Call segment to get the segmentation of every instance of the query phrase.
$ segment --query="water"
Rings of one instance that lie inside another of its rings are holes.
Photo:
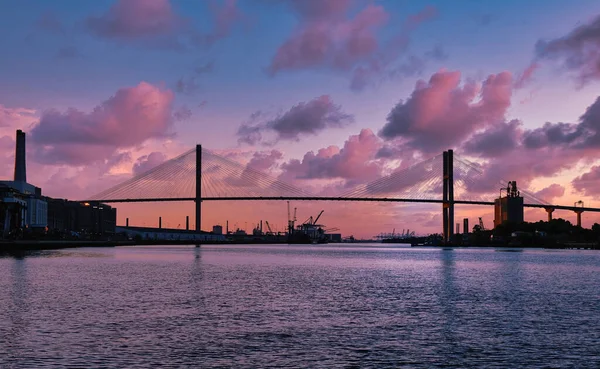
[[[600,253],[596,251],[574,251],[466,249],[407,248],[403,247],[205,246],[200,247],[150,247],[90,248],[39,252],[23,258],[0,257],[0,368],[112,367],[135,368],[166,367],[381,367],[597,368],[600,362]]]

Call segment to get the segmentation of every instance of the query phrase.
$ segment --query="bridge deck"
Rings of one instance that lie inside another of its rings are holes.
[[[341,201],[364,202],[393,202],[416,203],[437,203],[442,204],[444,200],[438,199],[414,199],[392,198],[358,198],[336,197],[277,197],[263,197],[260,196],[256,197],[203,197],[201,201],[272,201],[279,200],[302,201]],[[195,201],[195,197],[187,197],[183,198],[161,198],[119,199],[95,200],[85,200],[80,202],[97,203],[126,203],[149,202],[180,202]],[[531,204],[524,204],[524,207],[533,208],[551,208],[555,210],[566,210],[588,212],[600,212],[600,208],[581,207],[557,205]],[[494,205],[494,202],[484,201],[467,201],[455,200],[454,203],[464,205]]]

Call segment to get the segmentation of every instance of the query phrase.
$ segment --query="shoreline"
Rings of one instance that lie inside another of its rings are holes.
[[[264,245],[283,244],[280,242],[228,242],[206,241],[201,242],[190,240],[157,240],[135,241],[95,241],[87,240],[83,241],[79,240],[75,241],[65,240],[28,240],[26,241],[0,241],[0,253],[26,251],[33,251],[54,250],[75,248],[100,247],[152,246],[205,245]],[[547,246],[499,245],[431,245],[405,244],[414,247],[437,248],[443,249],[448,248],[519,248],[526,249],[530,248],[545,249],[571,249],[594,250],[600,250],[599,244],[593,243],[582,243],[570,242],[559,245]],[[319,244],[320,245],[358,245],[372,242],[341,242],[343,243]],[[395,244],[389,243],[381,243],[381,247],[391,246]]]

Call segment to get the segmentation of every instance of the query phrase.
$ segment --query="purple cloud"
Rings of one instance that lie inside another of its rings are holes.
[[[535,50],[537,57],[541,59],[558,60],[565,69],[575,73],[579,82],[585,84],[593,80],[600,79],[600,14],[590,22],[579,26],[565,36],[548,41],[544,40],[540,40],[536,43]]]
[[[138,175],[146,172],[152,169],[166,161],[167,157],[166,155],[160,152],[153,152],[148,155],[142,156],[137,159],[132,168],[133,175]]]
[[[299,140],[300,136],[305,135],[315,135],[328,128],[338,128],[346,126],[354,121],[353,116],[343,112],[341,106],[334,104],[329,96],[324,95],[307,102],[302,102],[294,106],[286,112],[270,120],[261,120],[263,113],[259,112],[254,113],[250,118],[248,122],[242,124],[238,130],[239,142],[254,144],[262,140],[262,132],[268,132],[276,133],[276,140]]]

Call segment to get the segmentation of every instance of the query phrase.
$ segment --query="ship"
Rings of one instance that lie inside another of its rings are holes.
[[[402,233],[396,233],[394,228],[392,233],[381,233],[376,237],[380,242],[385,243],[411,243],[415,237],[415,233],[413,230],[411,233],[410,229],[403,230]]]
[[[297,208],[294,208],[294,215],[291,219],[290,204],[288,200],[288,244],[325,244],[329,242],[329,237],[326,231],[333,231],[338,229],[326,229],[324,225],[317,223],[324,211],[323,209],[316,217],[311,216],[300,225],[295,225],[296,219],[297,221],[296,214]]]

